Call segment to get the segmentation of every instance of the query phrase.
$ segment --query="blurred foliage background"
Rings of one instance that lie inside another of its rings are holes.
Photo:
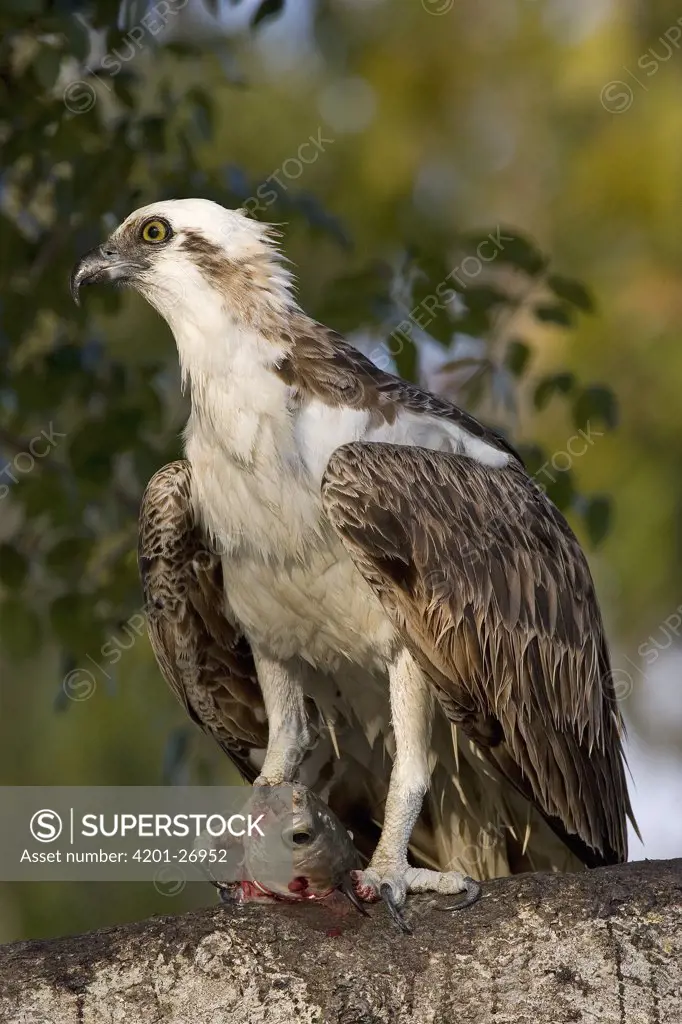
[[[381,364],[426,382],[506,431],[522,450],[530,470],[566,512],[587,548],[614,648],[617,687],[630,728],[630,759],[645,847],[633,842],[633,857],[682,854],[682,833],[671,812],[682,791],[682,703],[679,654],[682,479],[682,353],[678,346],[682,299],[680,90],[682,86],[682,17],[670,0],[255,0],[127,0],[0,0],[0,783],[7,785],[118,785],[235,781],[230,766],[208,739],[187,725],[155,666],[146,637],[135,560],[137,507],[143,487],[156,468],[178,455],[187,399],[181,396],[174,343],[166,325],[135,294],[94,290],[77,311],[66,286],[73,262],[137,206],[166,197],[204,196],[283,225],[285,250],[298,269],[301,303],[311,314],[347,334]],[[148,885],[4,885],[0,886],[0,941],[80,930],[212,902],[209,886],[190,886],[171,902]]]

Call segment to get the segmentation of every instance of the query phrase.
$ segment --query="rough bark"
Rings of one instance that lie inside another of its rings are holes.
[[[269,1024],[380,1024],[569,1024],[682,1024],[682,860],[634,864],[577,875],[529,875],[487,883],[485,899],[460,915],[439,912],[448,901],[412,898],[410,910],[416,933],[411,937],[398,933],[381,906],[365,919],[344,903],[328,908],[310,905],[231,908],[216,907],[178,917],[158,918],[82,936],[0,947],[0,1020],[5,1024]]]

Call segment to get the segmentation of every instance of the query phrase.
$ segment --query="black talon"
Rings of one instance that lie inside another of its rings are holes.
[[[386,905],[390,915],[395,922],[404,934],[413,934],[413,927],[406,921],[402,909],[395,903],[391,886],[387,882],[380,884],[380,897]]]
[[[480,899],[482,894],[482,889],[481,885],[469,876],[465,876],[464,881],[466,884],[465,894],[463,899],[454,906],[437,908],[443,911],[458,911],[466,908],[472,905]]]
[[[220,903],[233,906],[238,902],[235,891],[221,884],[211,880],[213,885],[217,888],[219,895]]]
[[[343,879],[339,887],[341,892],[345,895],[356,909],[363,915],[370,917],[369,913],[358,896],[354,889],[350,875],[346,875]]]

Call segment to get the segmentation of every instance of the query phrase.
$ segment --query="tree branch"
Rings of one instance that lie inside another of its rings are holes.
[[[682,1020],[682,860],[638,863],[576,875],[530,875],[487,882],[485,899],[460,915],[438,912],[448,901],[413,898],[410,903],[415,936],[400,935],[379,906],[365,919],[343,902],[331,908],[312,905],[217,907],[177,917],[159,918],[82,936],[0,947],[0,1021],[15,1024],[261,1024],[384,1024],[680,1024]]]

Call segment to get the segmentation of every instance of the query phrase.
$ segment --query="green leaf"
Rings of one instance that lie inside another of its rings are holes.
[[[64,24],[63,32],[67,41],[67,47],[69,55],[75,58],[80,62],[85,61],[89,54],[90,50],[90,39],[86,25],[81,19],[71,16],[63,20]]]
[[[509,342],[505,358],[505,364],[511,373],[518,378],[522,376],[526,369],[531,357],[531,348],[525,343],[516,339]]]
[[[536,318],[542,322],[555,324],[564,327],[570,327],[574,324],[575,320],[573,312],[570,306],[566,304],[542,304],[535,307],[534,311]]]
[[[544,270],[548,262],[547,258],[530,239],[517,232],[499,226],[486,234],[477,233],[464,236],[463,242],[468,251],[475,252],[484,264],[491,265],[498,263],[508,264],[523,271],[530,276],[536,276]]]
[[[569,372],[564,372],[556,374],[548,375],[541,380],[536,387],[534,398],[534,404],[537,410],[542,410],[547,406],[551,398],[556,394],[569,395],[575,384],[575,378],[573,374]]]
[[[138,574],[135,553],[130,550],[112,570],[109,578],[100,591],[100,596],[114,611],[115,617],[125,618],[131,608],[139,606],[140,600],[139,578]]]
[[[525,443],[521,442],[515,446],[519,454],[529,475],[535,479],[541,469],[547,461],[547,456],[545,450],[539,445],[532,443]]]
[[[194,88],[187,93],[187,98],[192,102],[194,110],[194,123],[199,135],[202,140],[207,140],[211,138],[213,132],[214,120],[214,107],[212,103],[204,90],[198,88]]]
[[[550,274],[547,279],[547,285],[558,298],[570,304],[587,313],[593,313],[595,309],[595,302],[592,294],[586,286],[579,280],[555,274]]]
[[[32,518],[46,514],[52,523],[72,527],[74,518],[74,511],[69,496],[66,491],[64,480],[55,473],[47,471],[47,466],[45,472],[31,474],[19,483],[17,490],[17,498],[23,504],[26,516]]]
[[[284,9],[284,0],[263,0],[258,9],[252,18],[250,27],[254,28],[265,20],[270,19],[278,15]]]
[[[48,353],[45,359],[45,367],[53,379],[59,381],[60,386],[63,386],[69,381],[83,373],[81,356],[82,352],[78,346],[71,344],[65,344]]]
[[[417,329],[424,330],[443,345],[448,346],[452,339],[454,328],[448,305],[449,299],[454,296],[455,290],[446,282],[444,277],[438,276],[439,267],[432,265],[427,272],[420,261],[420,272],[414,281],[412,293],[412,305],[409,318]]]
[[[399,375],[405,379],[413,382],[417,380],[418,374],[418,357],[416,345],[412,339],[408,337],[403,337],[399,351],[394,352],[393,356]]]
[[[389,308],[391,277],[390,268],[379,260],[358,270],[337,277],[327,288],[322,302],[317,305],[316,314],[320,321],[341,333],[357,329],[360,325],[378,323],[386,314]]]
[[[86,562],[92,549],[92,539],[72,536],[59,541],[47,554],[45,558],[46,567],[58,577],[76,582],[82,577]]]
[[[143,420],[143,412],[141,408],[129,402],[125,405],[121,404],[110,410],[100,428],[101,432],[106,438],[106,445],[110,447],[113,452],[120,452],[135,446],[139,440],[140,430]]]
[[[149,116],[141,119],[139,126],[142,132],[144,140],[144,148],[152,153],[163,150],[165,146],[166,124],[166,120],[159,116]]]
[[[443,257],[439,254],[439,250],[426,250],[418,246],[412,246],[408,255],[408,263],[417,269],[416,279],[417,287],[424,287],[418,282],[426,281],[426,290],[423,294],[435,294],[451,296],[465,286],[460,284],[451,276],[453,268],[448,265]],[[440,284],[440,292],[436,291]]]
[[[490,312],[497,306],[509,303],[509,296],[504,292],[497,288],[487,285],[482,285],[469,288],[461,295],[468,310],[472,313]]]
[[[101,629],[94,619],[92,598],[87,595],[78,593],[70,593],[58,597],[50,606],[50,621],[52,628],[63,646],[77,654],[90,654],[94,659],[99,655],[101,644]]]
[[[455,330],[455,326],[452,320],[445,314],[440,314],[430,321],[424,329],[428,335],[445,348],[449,348],[452,341]]]
[[[575,491],[571,469],[558,471],[551,465],[539,471],[536,481],[546,492],[551,501],[562,511],[570,507],[574,499]]]
[[[28,17],[35,15],[39,15],[43,13],[43,8],[44,0],[4,0],[2,7],[3,14],[9,13],[22,15]]]
[[[33,70],[36,78],[46,92],[52,89],[58,77],[64,55],[58,50],[51,46],[44,46],[40,50],[33,62]]]
[[[26,658],[39,649],[41,636],[41,622],[36,612],[17,597],[13,596],[4,599],[0,604],[0,644],[3,650],[10,659],[20,660]]]
[[[487,311],[483,310],[470,310],[465,313],[457,316],[453,322],[453,330],[476,338],[481,338],[487,335],[491,328],[490,317]]]
[[[69,445],[69,455],[74,472],[77,477],[98,484],[107,482],[110,478],[114,451],[112,438],[102,431],[100,423],[86,423],[73,436]]]
[[[573,417],[577,428],[583,428],[596,420],[602,423],[609,429],[614,429],[618,422],[618,405],[616,397],[612,390],[607,385],[593,385],[583,390],[575,400],[573,408]]]
[[[47,374],[41,371],[39,366],[26,366],[14,373],[12,379],[13,389],[16,395],[18,404],[23,413],[50,411],[54,409],[54,402],[55,386],[50,380]]]
[[[186,778],[189,751],[191,742],[191,733],[184,725],[172,730],[167,740],[163,755],[162,780],[164,785],[180,785]]]
[[[12,545],[8,543],[4,543],[0,545],[0,581],[9,588],[16,589],[21,586],[28,572],[28,563],[25,557]]]
[[[138,103],[138,100],[135,88],[139,81],[133,73],[129,73],[125,70],[110,78],[115,79],[116,97],[127,107],[134,111]]]
[[[598,495],[590,497],[586,500],[583,516],[589,538],[593,545],[597,546],[603,541],[610,531],[612,522],[613,508],[612,500],[606,495]]]

